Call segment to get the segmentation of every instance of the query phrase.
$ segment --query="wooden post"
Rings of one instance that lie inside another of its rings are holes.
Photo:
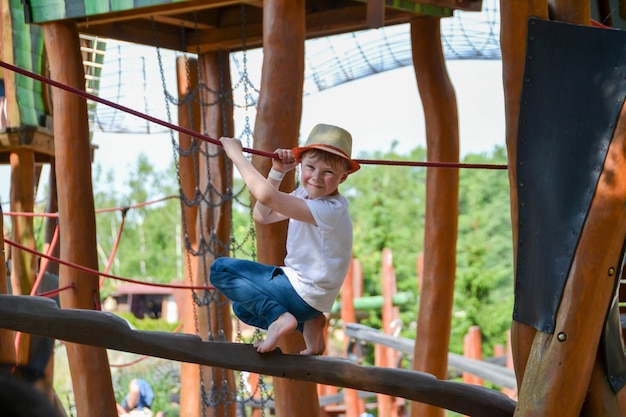
[[[197,251],[198,245],[197,223],[198,209],[197,205],[188,206],[181,201],[182,247],[184,270],[184,282],[189,285],[204,285],[204,277],[199,277],[197,271],[197,264],[191,253]],[[201,401],[200,366],[192,363],[181,363],[181,376],[180,405],[179,413],[181,417],[199,417],[201,408]],[[181,102],[186,98],[189,92],[194,90],[198,84],[198,63],[196,59],[181,57],[176,59],[178,97]],[[196,181],[195,167],[198,161],[198,152],[183,156],[179,154],[180,187],[185,197],[190,200],[195,199]],[[185,294],[185,301],[182,307],[182,316],[183,332],[190,334],[201,334],[198,325],[197,318],[206,316],[205,307],[198,307],[192,296],[192,292],[188,290]],[[201,118],[200,103],[196,100],[186,100],[184,105],[178,107],[178,124],[182,127],[199,130]],[[179,133],[179,148],[186,152],[190,151],[193,140],[189,135]],[[188,248],[185,239],[189,241],[190,248]]]
[[[510,330],[507,334],[507,341],[506,346],[500,345],[494,346],[494,356],[497,357],[505,356],[506,360],[505,367],[509,369],[514,369],[511,350],[510,335]],[[515,400],[517,399],[517,390],[509,388],[502,388],[502,392],[511,398]]]
[[[59,90],[54,90],[53,95],[56,171],[58,182],[63,185],[58,194],[61,255],[64,260],[87,268],[98,269],[95,217],[91,171],[91,155],[86,100],[78,96]],[[95,409],[103,417],[117,416],[107,353],[105,349],[67,342],[66,346],[78,415],[91,415]],[[46,49],[50,67],[51,79],[84,91],[85,83],[78,32],[74,21],[64,21],[42,25]],[[60,266],[60,286],[73,285],[73,289],[60,293],[61,306],[65,308],[99,310],[100,299],[98,277],[68,266]],[[97,333],[97,329],[86,329]]]
[[[413,369],[430,373],[441,379],[446,378],[456,262],[456,247],[458,216],[458,188],[459,178],[458,169],[428,168],[426,186],[426,213],[424,245],[424,273],[419,307]],[[420,17],[411,21],[411,37],[414,67],[419,91],[424,107],[426,125],[427,157],[429,161],[459,162],[459,141],[457,104],[454,90],[447,73],[441,42],[440,19],[433,17]],[[444,410],[419,403],[411,403],[411,417],[444,417]]]
[[[15,356],[14,339],[13,341],[14,332],[10,330],[0,328],[0,362],[5,363],[15,363],[16,358]],[[7,274],[6,267],[5,248],[4,231],[3,212],[1,204],[0,206],[0,231],[2,232],[0,236],[0,294],[8,294]]]
[[[58,209],[56,172],[55,171],[55,161],[52,157],[50,164],[50,168],[48,184],[48,200],[46,208],[46,213],[57,213]],[[47,217],[45,221],[45,243],[42,252],[47,253],[58,225],[58,217]],[[51,261],[47,263],[46,270],[48,272],[55,275],[59,275],[59,264]],[[51,255],[58,258],[60,253],[60,245],[57,237],[57,242],[52,251]]]
[[[398,316],[398,308],[393,305],[393,297],[397,291],[395,271],[393,265],[392,251],[388,248],[384,248],[382,252],[382,287],[383,303],[381,313],[382,317],[383,333],[389,335],[395,330],[391,327]],[[398,356],[394,349],[376,344],[376,357],[380,356],[379,362],[379,366],[394,368],[397,366]],[[377,395],[378,401],[378,408],[381,415],[391,417],[397,417],[398,413],[395,397],[384,395]]]
[[[211,231],[219,238],[219,243],[209,245],[220,252],[202,254],[198,260],[198,275],[208,276],[210,266],[215,259],[229,254],[229,243],[231,239],[231,229],[232,201],[223,201],[232,183],[232,165],[220,146],[206,142],[203,146],[207,156],[200,158],[199,190],[217,190],[209,196],[213,207],[208,206],[204,201],[200,203],[197,234],[207,242],[211,242]],[[217,103],[205,109],[202,120],[203,131],[210,137],[234,136],[232,97],[229,92],[231,84],[229,58],[228,50],[209,53],[202,53],[199,57],[201,72],[207,85],[214,91],[219,91],[223,101],[216,100],[217,96],[206,91],[203,103]],[[206,325],[208,331],[202,334],[210,335],[217,341],[222,334],[227,341],[232,341],[232,325],[231,306],[220,293],[219,300],[210,302]],[[206,367],[203,375],[205,387],[213,387],[219,391],[224,389],[221,384],[227,383],[229,392],[236,392],[233,370]],[[223,404],[206,411],[218,415],[236,415],[236,403],[227,405]],[[211,181],[211,187],[207,186]]]
[[[26,149],[20,149],[10,153],[11,173],[10,203],[12,212],[23,213],[32,213],[34,209],[34,190],[35,174],[34,151]],[[11,275],[12,293],[16,295],[29,295],[36,276],[35,268],[36,258],[32,253],[12,247],[11,256]],[[12,236],[13,240],[33,250],[35,249],[33,218],[29,216],[17,216],[12,218]],[[17,363],[27,365],[29,352],[30,338],[28,334],[24,334],[17,338],[18,347],[16,347]]]
[[[354,282],[362,279],[361,275],[356,274],[362,272],[356,266],[357,262],[354,258],[350,264],[348,272],[341,291],[341,319],[342,323],[356,323],[356,316],[353,301],[355,297],[354,292]],[[346,408],[345,413],[345,417],[357,417],[365,410],[363,402],[358,399],[358,390],[348,389],[343,389],[344,397],[344,403]],[[344,334],[344,339],[343,343],[344,349],[345,353],[349,344],[349,337]]]
[[[261,84],[255,127],[255,148],[272,152],[278,147],[289,148],[297,147],[302,109],[302,99],[304,76],[304,50],[306,13],[304,0],[266,0],[263,9],[263,47],[264,51]],[[319,413],[319,404],[315,384],[311,383],[274,378],[277,417],[317,417]],[[271,225],[257,225],[257,252],[259,261],[268,264],[280,265],[284,262],[287,221]],[[281,339],[279,346],[284,353],[296,353],[304,349],[304,340],[299,333],[295,332]],[[254,155],[252,161],[255,167],[262,173],[267,174],[272,162],[267,158]],[[293,171],[282,182],[281,189],[291,191],[295,185]]]
[[[532,1],[501,2],[501,41],[506,128],[506,140],[508,159],[508,171],[510,184],[517,184],[517,133],[519,124],[518,117],[520,109],[520,102],[526,50],[527,26],[528,18],[532,16],[543,18],[548,18],[548,0]],[[536,329],[513,320],[511,330],[511,336],[518,388],[521,384],[527,360]],[[514,264],[517,258],[518,220],[517,206],[518,206],[517,188],[513,185],[510,189],[511,216],[514,260]]]
[[[32,213],[34,209],[34,190],[35,174],[34,151],[26,149],[20,149],[10,153],[11,173],[11,180],[10,197],[11,211],[19,213]],[[11,273],[12,293],[18,295],[28,295],[35,278],[35,265],[36,259],[33,254],[13,247],[11,254]],[[14,216],[12,220],[12,240],[31,249],[35,249],[33,218],[29,216]]]
[[[482,352],[480,327],[471,325],[464,337],[464,356],[471,359],[482,360]],[[476,385],[482,385],[483,383],[481,378],[467,372],[463,372],[462,378],[464,383]]]

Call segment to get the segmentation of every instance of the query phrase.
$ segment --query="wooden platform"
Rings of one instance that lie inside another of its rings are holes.
[[[193,53],[220,50],[237,50],[262,46],[262,24],[264,0],[177,0],[157,0],[149,2],[138,0],[123,2],[111,7],[112,2],[102,2],[96,7],[91,0],[80,0],[66,1],[66,8],[48,0],[29,0],[25,13],[29,22],[37,24],[66,19],[75,19],[80,32],[102,37],[177,50]],[[306,4],[306,35],[307,39],[409,22],[413,18],[426,14],[440,16],[451,15],[454,9],[477,11],[481,10],[482,0],[386,0],[353,1],[347,0],[308,0]]]
[[[35,155],[35,163],[49,163],[54,154],[54,143],[52,131],[46,128],[40,127],[33,127],[27,126],[22,128],[10,129],[0,132],[0,164],[9,164],[9,157],[11,152],[20,149],[32,150]]]

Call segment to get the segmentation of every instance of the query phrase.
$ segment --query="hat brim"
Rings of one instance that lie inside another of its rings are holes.
[[[323,144],[317,144],[306,146],[293,148],[292,152],[296,161],[301,162],[301,156],[305,151],[313,149],[320,150],[339,156],[347,160],[350,167],[347,173],[352,173],[360,169],[360,164],[349,157],[341,150],[332,146]]]

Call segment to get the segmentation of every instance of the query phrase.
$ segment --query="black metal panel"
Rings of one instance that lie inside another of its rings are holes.
[[[515,298],[513,319],[551,335],[555,329],[555,318],[583,225],[595,190],[626,90],[626,32],[561,23],[531,18],[528,24],[528,44],[521,102],[517,152],[518,223],[519,227]]]

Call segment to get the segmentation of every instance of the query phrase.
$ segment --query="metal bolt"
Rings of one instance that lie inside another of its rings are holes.
[[[561,342],[565,342],[567,340],[567,336],[564,332],[560,332],[557,336],[558,341]]]
[[[608,274],[609,276],[613,276],[615,272],[615,271],[614,267],[610,267],[608,270]]]

